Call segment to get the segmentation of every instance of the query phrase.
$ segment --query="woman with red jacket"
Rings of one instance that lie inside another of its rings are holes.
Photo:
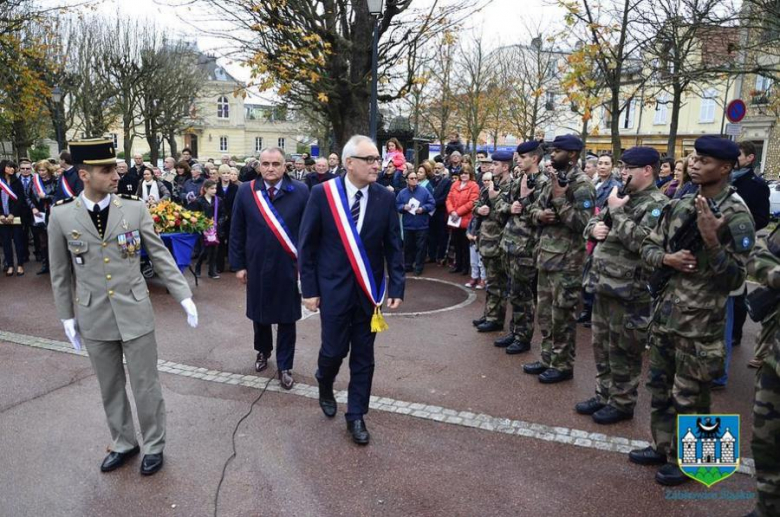
[[[452,185],[446,201],[446,206],[449,216],[448,225],[451,231],[451,238],[455,251],[455,265],[449,271],[466,275],[470,273],[469,256],[469,245],[466,235],[466,229],[471,219],[474,205],[479,196],[479,188],[475,180],[474,170],[472,166],[464,164],[456,181]]]

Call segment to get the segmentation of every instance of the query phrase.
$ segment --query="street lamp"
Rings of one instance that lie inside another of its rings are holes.
[[[55,137],[57,141],[58,151],[61,152],[65,149],[64,137],[62,129],[61,111],[60,107],[63,96],[62,91],[58,85],[55,85],[51,94],[51,98],[54,108],[54,121]]]
[[[367,0],[369,14],[374,18],[372,53],[372,83],[370,113],[370,136],[375,143],[377,142],[378,94],[378,52],[379,24],[382,13],[383,0]]]

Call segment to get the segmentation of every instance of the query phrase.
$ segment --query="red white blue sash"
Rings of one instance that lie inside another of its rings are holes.
[[[66,179],[64,174],[63,174],[60,179],[61,183],[61,188],[66,198],[73,197],[76,195],[68,183]]]
[[[375,308],[371,324],[371,332],[380,332],[388,328],[380,312],[386,292],[386,285],[384,273],[378,290],[367,254],[358,232],[355,222],[352,217],[345,188],[341,176],[323,183],[325,194],[345,251],[357,280],[361,288]]]
[[[269,228],[275,236],[286,253],[295,261],[297,261],[298,255],[297,249],[295,241],[280,215],[273,205],[265,189],[261,189],[255,190],[255,180],[252,180],[251,187],[255,201],[261,214]]]
[[[45,199],[46,195],[45,189],[39,174],[33,174],[33,186],[36,193],[39,199]]]
[[[11,198],[15,201],[18,199],[17,195],[13,191],[9,185],[8,185],[4,179],[0,178],[0,189],[1,189]]]

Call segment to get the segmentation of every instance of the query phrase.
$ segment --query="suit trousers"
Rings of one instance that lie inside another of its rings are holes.
[[[428,259],[434,261],[440,261],[445,259],[447,250],[448,243],[447,218],[446,207],[439,207],[430,218],[429,226],[428,245]]]
[[[278,370],[291,370],[293,367],[296,339],[296,323],[281,323],[277,325],[277,345],[276,358]],[[255,351],[263,353],[267,359],[273,350],[273,344],[272,325],[266,325],[253,321],[254,335],[254,347]]]
[[[362,308],[356,305],[344,314],[321,316],[321,337],[322,343],[319,355],[316,377],[320,384],[332,386],[344,358],[349,354],[350,379],[348,389],[348,407],[345,420],[350,421],[361,419],[368,411],[374,368],[374,343],[376,334],[370,331],[371,315],[366,314]]]
[[[23,230],[21,225],[0,225],[0,241],[2,244],[4,259],[4,267],[6,268],[14,266],[14,250],[16,257],[16,266],[22,266],[26,261],[26,248],[27,244],[24,238]]]
[[[154,331],[130,341],[95,341],[82,337],[87,350],[100,387],[104,409],[113,442],[111,449],[116,452],[127,452],[138,444],[133,423],[130,403],[125,389],[126,381],[125,370],[122,362],[123,352],[127,362],[127,369],[136,405],[136,410],[143,438],[144,454],[157,454],[163,451],[165,443],[166,414],[157,367],[158,358],[156,341]]]
[[[417,273],[423,272],[427,244],[428,230],[426,229],[420,230],[404,229],[404,266],[407,271],[413,270]]]

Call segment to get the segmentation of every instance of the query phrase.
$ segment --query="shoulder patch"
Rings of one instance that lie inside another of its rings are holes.
[[[58,206],[66,204],[71,202],[75,200],[75,197],[70,197],[57,201],[54,206]]]
[[[140,201],[140,198],[138,196],[134,195],[127,194],[121,193],[123,194],[117,194],[117,196],[123,199],[131,200]]]
[[[661,210],[658,208],[656,208],[651,211],[651,216],[658,218],[661,214]]]
[[[587,209],[591,208],[592,204],[590,200],[585,200],[583,203],[583,207]]]
[[[755,244],[755,231],[754,226],[749,217],[741,216],[743,217],[732,217],[728,224],[729,231],[731,234],[733,244],[737,252],[746,252],[752,249]]]

